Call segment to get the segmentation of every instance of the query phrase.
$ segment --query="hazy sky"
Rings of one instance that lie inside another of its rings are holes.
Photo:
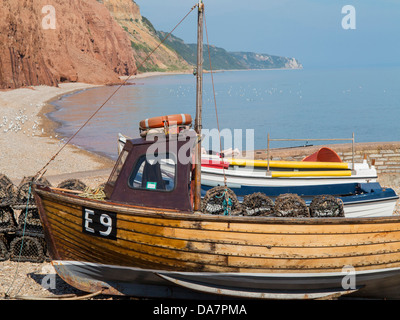
[[[400,0],[269,0],[249,0],[245,1],[229,0],[204,0],[206,11],[206,20],[210,43],[230,51],[249,51],[297,58],[306,68],[319,67],[348,67],[394,65],[400,66]],[[197,1],[185,0],[134,0],[140,7],[142,15],[149,19],[157,30],[170,31]],[[196,28],[197,14],[195,10],[174,33],[188,43],[196,43]],[[350,4],[355,10],[355,14],[348,12],[342,13],[342,8]],[[342,24],[343,18],[348,26],[355,21],[355,29],[343,29]]]

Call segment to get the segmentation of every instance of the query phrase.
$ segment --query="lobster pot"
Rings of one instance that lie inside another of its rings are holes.
[[[282,194],[277,197],[275,201],[274,212],[279,217],[310,217],[309,211],[305,202],[302,198],[295,194],[285,193],[287,194]]]
[[[45,261],[45,243],[43,238],[28,236],[17,236],[11,241],[10,245],[9,256],[11,261],[30,262],[34,262],[39,263]]]
[[[0,234],[0,261],[4,261],[9,259],[9,256],[7,248],[7,243],[6,239],[4,235]]]
[[[34,235],[38,235],[36,234],[42,235],[43,233],[43,228],[39,217],[38,210],[36,207],[31,207],[29,208],[21,211],[21,212],[18,218],[18,231],[20,232],[25,229],[25,234]]]
[[[16,227],[16,224],[14,216],[14,210],[9,206],[3,206],[5,207],[0,207],[0,232],[5,232],[3,233],[14,231]]]
[[[20,183],[17,189],[15,196],[15,204],[18,205],[34,205],[35,200],[34,199],[31,187],[34,179],[34,177],[24,177],[22,181]],[[47,186],[51,186],[51,184],[44,178],[42,178],[35,182],[38,184]]]
[[[208,190],[201,203],[201,212],[208,214],[221,215],[239,215],[242,211],[242,207],[237,198],[234,192],[230,189],[223,186],[218,186]]]
[[[243,203],[242,201],[243,213],[244,215],[253,216],[274,216],[274,202],[267,196],[263,193],[258,192],[248,195],[244,196]]]
[[[0,206],[6,206],[12,204],[14,200],[15,192],[15,187],[11,180],[6,176],[4,174],[0,174]]]

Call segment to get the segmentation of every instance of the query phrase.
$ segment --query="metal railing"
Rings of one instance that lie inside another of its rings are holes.
[[[273,141],[351,141],[352,143],[352,171],[354,171],[354,141],[355,143],[354,135],[354,131],[352,134],[352,138],[343,138],[331,139],[333,138],[325,139],[272,139],[271,140],[269,132],[267,135],[267,161],[268,159],[267,168],[267,172],[270,172],[270,168],[269,164],[270,160],[270,142]]]

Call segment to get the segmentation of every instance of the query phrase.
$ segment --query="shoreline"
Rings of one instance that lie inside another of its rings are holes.
[[[101,86],[82,83],[63,83],[58,87],[40,86],[20,88],[12,90],[0,91],[0,142],[2,149],[0,156],[0,173],[4,174],[16,184],[25,177],[35,175],[53,156],[62,147],[62,141],[56,137],[55,130],[58,124],[45,116],[53,107],[50,103],[65,95],[74,93],[83,90]],[[71,176],[81,176],[85,180],[85,171],[93,178],[98,172],[99,176],[94,179],[101,183],[108,177],[107,172],[111,171],[114,161],[105,157],[80,148],[72,144],[68,144],[55,160],[47,167],[47,171],[44,177],[52,183],[59,183],[57,176],[61,176],[64,180]]]
[[[66,95],[73,94],[84,90],[107,86],[103,84],[91,84],[79,83],[62,83],[57,87],[41,85],[24,87],[15,89],[0,90],[0,144],[2,148],[0,155],[0,174],[4,174],[17,185],[24,177],[33,176],[46,164],[61,147],[65,137],[57,134],[56,129],[63,124],[50,118],[45,115],[52,112],[57,108],[51,103]],[[90,151],[75,145],[71,142],[47,168],[44,178],[48,179],[53,185],[69,178],[80,179],[90,187],[94,187],[103,182],[107,179],[116,161],[103,154]],[[184,74],[188,74],[192,72],[147,72],[131,76],[131,80],[151,77]],[[124,81],[128,76],[119,78]]]

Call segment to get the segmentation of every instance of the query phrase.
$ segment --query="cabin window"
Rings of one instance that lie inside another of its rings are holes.
[[[175,188],[176,166],[176,160],[174,155],[169,153],[164,154],[146,155],[141,156],[136,163],[130,176],[128,182],[129,187],[135,189],[139,189],[163,191],[171,191]]]
[[[108,181],[108,184],[114,186],[117,179],[126,160],[128,155],[128,151],[124,150],[123,150],[120,155],[114,168],[112,172]]]

